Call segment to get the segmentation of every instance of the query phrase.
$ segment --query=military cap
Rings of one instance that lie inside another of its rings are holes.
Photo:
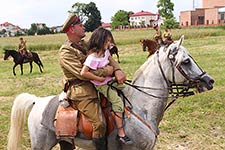
[[[82,22],[80,20],[79,18],[76,14],[72,13],[72,15],[71,13],[65,22],[63,26],[62,30],[64,33],[68,32],[71,25],[74,25]]]

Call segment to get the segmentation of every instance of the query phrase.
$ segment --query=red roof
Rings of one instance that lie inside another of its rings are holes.
[[[102,27],[111,27],[111,24],[109,23],[102,23]]]
[[[139,12],[129,15],[131,16],[129,17],[140,16],[153,15],[158,15],[153,13],[146,11],[141,10],[143,11]]]
[[[8,22],[3,22],[5,23],[0,24],[6,27],[7,26],[12,25],[12,26],[14,25]]]
[[[3,22],[5,23],[0,24],[5,27],[12,26],[13,26],[18,30],[22,29],[18,26],[12,25],[14,24],[7,22]]]

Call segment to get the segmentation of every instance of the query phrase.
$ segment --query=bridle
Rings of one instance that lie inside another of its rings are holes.
[[[4,60],[7,60],[9,58],[10,54],[8,50],[5,50],[4,55]]]
[[[191,95],[195,95],[193,91],[189,91],[190,89],[198,86],[200,82],[199,82],[202,76],[206,74],[197,64],[194,60],[189,54],[189,56],[194,62],[202,72],[201,74],[194,78],[189,77],[185,72],[180,64],[176,65],[175,64],[175,56],[176,56],[178,52],[178,48],[174,49],[172,53],[171,49],[168,56],[172,70],[172,82],[167,79],[162,67],[161,63],[159,59],[159,50],[156,51],[158,65],[163,78],[167,85],[167,88],[162,88],[145,87],[132,84],[128,80],[123,83],[127,85],[128,85],[147,95],[152,97],[161,99],[162,98],[170,98],[172,99],[170,103],[168,103],[164,110],[165,111],[180,97],[186,97]],[[124,104],[126,100],[130,106],[125,106],[125,112],[129,112],[128,116],[129,118],[129,114],[132,114],[153,132],[156,137],[157,137],[158,133],[153,129],[149,123],[148,123],[138,115],[132,110],[133,106],[123,93],[122,91],[117,90],[119,94],[122,98],[124,102]],[[163,90],[167,89],[169,92],[170,96],[159,96],[148,93],[141,89],[161,90]],[[175,66],[179,72],[186,78],[188,82],[183,83],[179,84],[175,83]],[[110,83],[108,83],[109,87],[116,89],[112,84],[117,81],[113,81]],[[169,47],[164,47],[167,48]]]
[[[166,111],[178,97],[184,97],[192,95],[194,95],[194,93],[193,91],[189,91],[189,89],[199,86],[199,82],[202,76],[206,74],[206,72],[205,72],[201,69],[190,55],[188,55],[193,61],[197,66],[202,73],[196,77],[194,78],[189,77],[185,72],[182,67],[180,63],[176,65],[175,64],[175,56],[176,56],[178,52],[178,48],[176,47],[173,51],[171,50],[169,51],[169,55],[167,56],[169,59],[172,70],[172,82],[167,79],[164,72],[162,68],[162,66],[159,60],[159,50],[155,53],[157,53],[157,60],[162,76],[166,83],[172,100],[171,101],[165,108]],[[187,79],[187,82],[179,84],[175,83],[175,67],[176,67],[183,77]]]
[[[201,71],[202,73],[196,77],[194,78],[189,77],[185,72],[180,64],[176,65],[175,64],[175,57],[178,51],[177,47],[173,52],[171,51],[170,51],[168,56],[172,70],[172,81],[169,81],[166,77],[162,67],[161,63],[159,59],[159,51],[160,50],[156,51],[157,56],[157,60],[159,68],[163,78],[167,85],[167,88],[160,88],[148,87],[140,86],[133,84],[129,83],[132,82],[128,80],[123,83],[147,95],[152,97],[161,99],[162,98],[171,98],[171,101],[165,108],[166,111],[172,103],[177,99],[180,97],[185,97],[189,96],[194,95],[194,91],[190,91],[191,88],[198,87],[200,84],[200,80],[202,76],[206,74],[207,73],[203,71],[192,58],[189,54],[189,56],[195,63]],[[169,96],[159,96],[152,94],[149,93],[143,90],[144,89],[159,90],[163,90],[167,89],[169,93]],[[187,82],[183,83],[178,83],[180,84],[175,83],[175,66],[179,72],[187,79]],[[128,103],[131,105],[130,107],[132,108],[132,104]]]

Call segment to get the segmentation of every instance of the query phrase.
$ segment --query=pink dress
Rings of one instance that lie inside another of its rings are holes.
[[[91,69],[96,70],[100,68],[104,68],[109,62],[108,57],[109,59],[110,54],[109,50],[106,50],[103,57],[97,57],[93,55],[96,53],[89,55],[88,56],[85,61],[84,64],[85,65],[89,67]],[[106,76],[106,77],[105,81],[101,82],[95,80],[91,80],[91,82],[95,85],[106,85],[108,81],[111,81],[112,79],[112,77],[110,76]]]

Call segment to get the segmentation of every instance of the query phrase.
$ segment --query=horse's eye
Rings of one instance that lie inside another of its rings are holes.
[[[189,64],[190,63],[190,59],[189,58],[185,59],[182,63],[183,64]]]

